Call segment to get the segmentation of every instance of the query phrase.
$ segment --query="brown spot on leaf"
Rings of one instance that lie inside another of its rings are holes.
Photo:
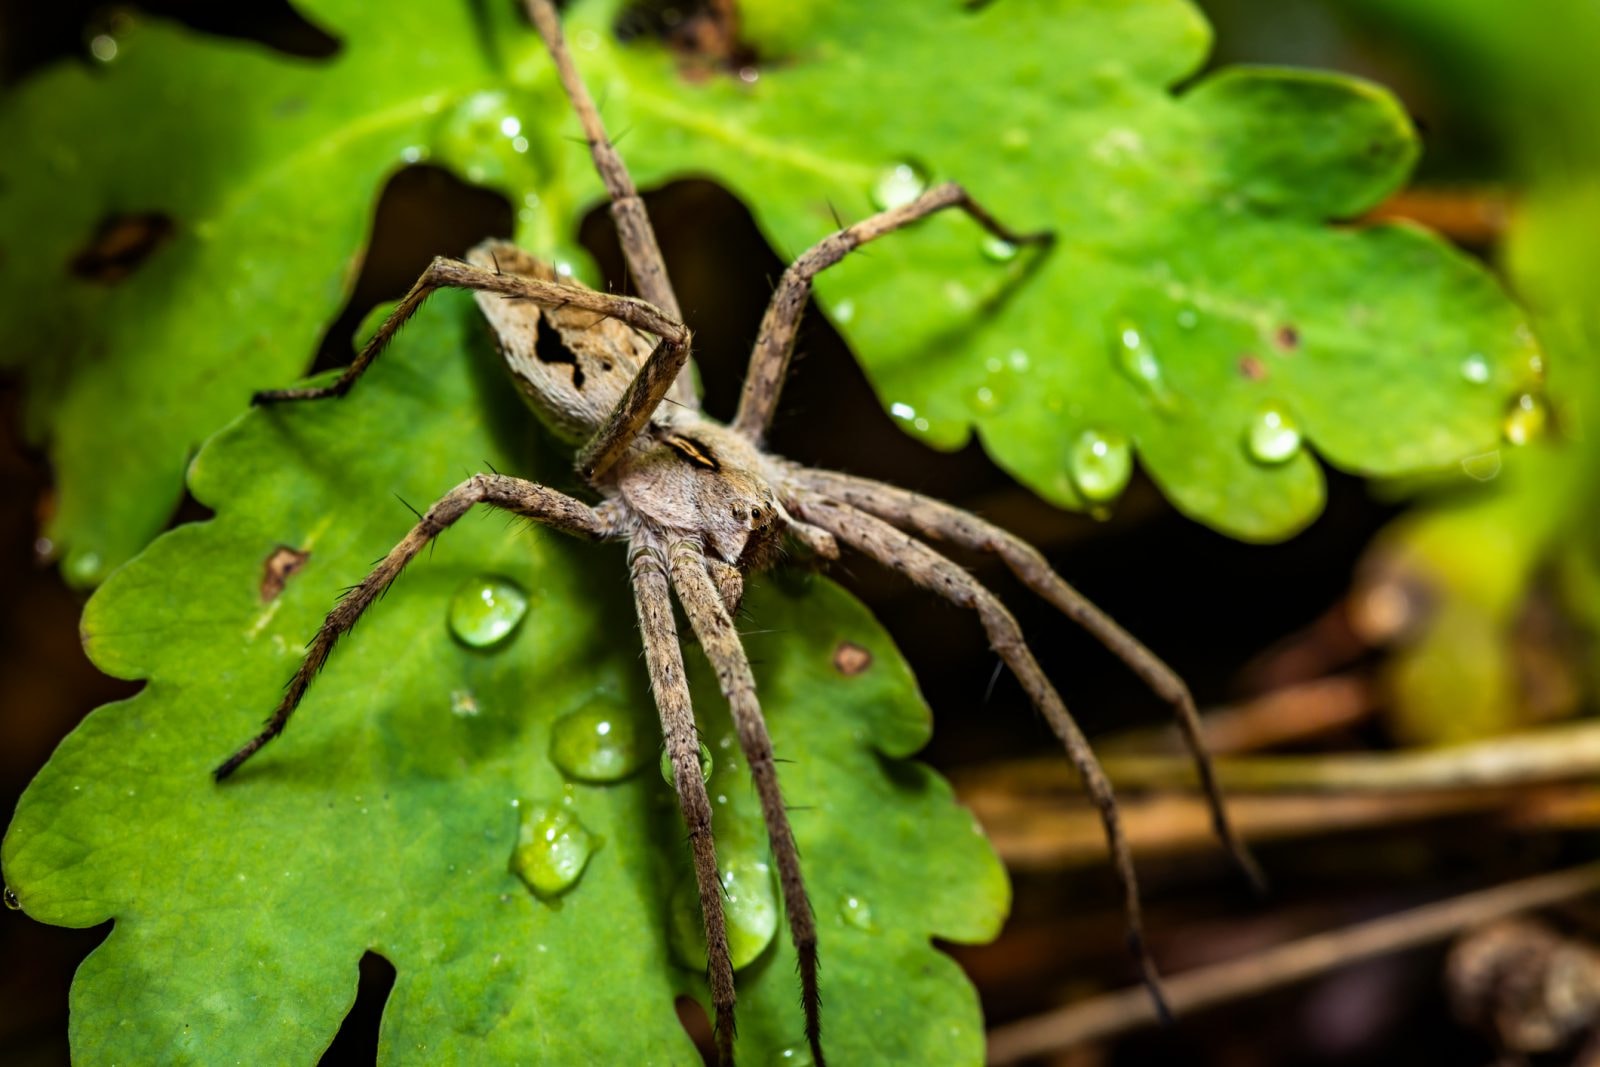
[[[1279,348],[1285,351],[1292,351],[1298,348],[1300,344],[1300,335],[1298,329],[1291,324],[1284,324],[1276,330],[1274,338],[1275,342]]]
[[[121,281],[131,274],[175,232],[175,224],[171,218],[161,213],[148,212],[115,215],[103,220],[90,240],[70,261],[69,268],[72,274],[82,279],[103,284],[113,284]]]
[[[264,565],[260,591],[262,602],[269,602],[277,598],[282,592],[289,578],[302,569],[311,554],[306,551],[302,551],[280,544],[268,556]]]
[[[614,25],[614,33],[624,42],[643,36],[654,37],[665,42],[678,57],[680,75],[688,82],[703,82],[719,71],[732,75],[747,83],[755,82],[759,77],[756,51],[741,38],[737,0],[689,0],[685,3],[663,6],[636,2],[625,7]]]
[[[1238,361],[1238,369],[1241,376],[1252,381],[1263,381],[1268,375],[1267,367],[1259,357],[1250,353],[1244,353]]]
[[[867,649],[846,640],[838,645],[833,656],[833,665],[838,672],[846,676],[858,675],[867,669],[872,663],[872,655]]]

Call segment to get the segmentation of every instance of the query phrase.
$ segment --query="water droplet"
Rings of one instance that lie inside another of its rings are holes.
[[[1128,439],[1120,433],[1084,430],[1073,446],[1069,458],[1069,468],[1073,482],[1080,494],[1089,502],[1102,503],[1115,499],[1129,483],[1132,471],[1132,450]]]
[[[101,559],[98,554],[92,551],[70,551],[63,565],[64,575],[70,585],[81,587],[91,586],[99,583],[105,577]]]
[[[1499,450],[1493,450],[1488,452],[1466,457],[1460,461],[1462,471],[1469,477],[1476,481],[1485,482],[1492,480],[1499,475],[1502,467],[1502,458]]]
[[[706,744],[702,742],[698,743],[699,752],[699,763],[702,782],[708,781],[712,774],[714,763],[711,751]],[[663,749],[660,759],[660,770],[663,780],[670,786],[675,786],[672,762],[670,752]]]
[[[1533,394],[1523,394],[1513,399],[1507,410],[1503,423],[1503,431],[1506,441],[1513,445],[1525,445],[1542,434],[1548,420],[1548,409],[1541,398]]]
[[[807,1045],[803,1044],[796,1044],[782,1049],[778,1054],[778,1060],[782,1067],[814,1067],[815,1062]]]
[[[493,646],[510,635],[527,612],[528,598],[521,588],[507,579],[493,576],[478,576],[463,583],[452,597],[448,617],[450,628],[457,638],[469,646],[481,648]]]
[[[907,205],[924,192],[928,185],[928,178],[921,168],[912,163],[904,162],[890,167],[881,174],[871,189],[871,200],[881,211]]]
[[[890,407],[890,413],[893,417],[902,421],[912,422],[917,418],[915,410],[911,405],[901,402],[893,402]]]
[[[540,899],[552,899],[571,889],[578,881],[599,843],[570,809],[559,804],[531,803],[524,808],[519,830],[518,844],[512,856],[511,869]]]
[[[853,301],[846,299],[838,302],[833,309],[833,319],[840,324],[847,324],[855,318],[856,307]]]
[[[3,892],[3,898],[5,907],[10,910],[17,911],[21,910],[21,905],[20,900],[16,893],[7,885]]]
[[[1473,353],[1464,359],[1460,368],[1461,377],[1467,382],[1475,384],[1483,384],[1489,382],[1491,375],[1491,369],[1488,360],[1480,353]]]
[[[89,50],[94,59],[103,63],[108,63],[115,59],[119,50],[118,43],[115,37],[105,33],[93,35],[89,42]]]
[[[1138,325],[1130,320],[1119,321],[1114,331],[1113,348],[1119,370],[1150,396],[1160,409],[1171,409],[1172,397],[1165,380],[1162,367],[1146,334]]]
[[[1017,245],[994,235],[989,235],[984,240],[981,247],[984,257],[995,263],[1006,263],[1016,258],[1019,250]]]
[[[1299,450],[1302,443],[1302,436],[1297,425],[1286,412],[1275,406],[1265,407],[1251,419],[1247,427],[1245,444],[1249,455],[1258,462],[1270,465],[1280,464],[1289,461]]]
[[[977,387],[973,392],[970,399],[970,406],[980,414],[988,414],[996,412],[1001,406],[1001,401],[993,386],[988,384]]]
[[[551,729],[550,756],[552,760],[568,777],[584,782],[607,783],[622,780],[637,771],[647,761],[648,751],[640,739],[635,715],[628,709],[601,700],[560,717]]]
[[[725,862],[721,876],[723,909],[726,920],[731,963],[736,970],[754,962],[772,940],[777,930],[779,914],[776,885],[768,862],[744,857],[733,857]],[[697,885],[692,874],[679,883],[672,896],[669,935],[673,950],[680,963],[691,970],[704,971],[706,964],[704,929],[700,911]]]
[[[840,902],[840,913],[846,923],[859,929],[866,930],[872,929],[873,925],[871,908],[864,900],[855,896],[847,896]]]
[[[486,91],[469,96],[442,118],[435,136],[435,144],[442,161],[458,171],[471,183],[505,186],[514,182],[521,186],[528,174],[530,144],[526,132],[528,124],[523,121],[506,92]]]
[[[452,713],[461,717],[473,717],[478,715],[480,709],[473,693],[469,690],[455,690],[451,692],[450,705]]]

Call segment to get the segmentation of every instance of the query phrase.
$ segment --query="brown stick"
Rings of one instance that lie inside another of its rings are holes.
[[[1500,886],[1281,945],[1238,960],[1194,969],[1168,979],[1168,994],[1173,1008],[1185,1014],[1243,997],[1259,994],[1344,966],[1446,938],[1459,931],[1515,913],[1546,906],[1600,890],[1600,862]],[[1142,1028],[1158,1021],[1147,1000],[1135,989],[1111,993],[994,1029],[989,1036],[989,1064],[1010,1064]]]

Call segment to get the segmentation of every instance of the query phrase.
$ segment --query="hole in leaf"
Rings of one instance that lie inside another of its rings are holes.
[[[106,284],[113,284],[122,281],[142,265],[175,231],[175,224],[169,216],[156,212],[116,214],[103,220],[85,246],[75,254],[69,264],[70,273],[84,280]]]
[[[334,1040],[318,1062],[324,1067],[346,1064],[370,1064],[376,1062],[382,1013],[396,977],[395,968],[387,959],[369,950],[362,957],[359,964],[359,983],[355,1001],[344,1019]]]
[[[370,310],[380,302],[400,298],[420,276],[435,255],[460,256],[486,236],[510,237],[513,223],[510,205],[499,195],[463,182],[444,169],[418,164],[399,171],[389,180],[377,200],[367,252],[355,266],[359,271],[347,304],[325,333],[312,370],[317,371],[346,366],[352,359],[351,340]]]
[[[261,600],[268,603],[281,594],[289,578],[302,569],[311,554],[307,551],[301,551],[288,546],[279,545],[269,555],[264,564],[260,592]]]
[[[679,1020],[685,1031],[694,1042],[705,1064],[714,1064],[716,1055],[713,1028],[705,1009],[698,1001],[688,996],[680,996],[674,1001]]]

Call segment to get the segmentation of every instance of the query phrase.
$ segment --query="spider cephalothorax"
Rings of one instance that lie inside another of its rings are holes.
[[[335,644],[422,548],[476,504],[487,504],[588,539],[625,541],[647,663],[694,864],[705,931],[719,1058],[731,1063],[735,996],[708,797],[672,605],[674,594],[717,675],[758,793],[799,964],[806,1036],[816,1065],[822,1065],[817,934],[749,663],[733,623],[746,573],[770,565],[788,538],[829,560],[844,546],[975,612],[994,648],[1059,738],[1100,812],[1127,908],[1130,935],[1154,996],[1161,994],[1144,951],[1133,868],[1111,789],[1086,741],[1029,650],[1017,622],[992,593],[926,542],[941,542],[999,556],[1024,584],[1102,640],[1177,710],[1210,797],[1217,831],[1248,872],[1254,869],[1228,824],[1200,738],[1192,697],[1172,671],[1065,582],[1031,545],[953,506],[865,478],[810,468],[768,453],[763,446],[814,277],[857,247],[946,208],[958,208],[1002,241],[1047,249],[1049,235],[1013,233],[950,182],[824,238],[785,271],[764,317],[735,419],[726,426],[701,413],[688,368],[690,341],[643,207],[570,60],[550,0],[528,0],[528,10],[551,52],[607,187],[623,247],[640,299],[597,292],[564,280],[548,266],[505,242],[485,241],[463,261],[436,259],[335,384],[258,393],[261,403],[343,395],[430,293],[441,287],[473,289],[512,379],[543,423],[564,440],[581,443],[576,471],[600,502],[593,505],[525,480],[497,474],[475,474],[434,504],[411,531],[329,614],[266,727],[215,771],[224,779],[282,730]]]

